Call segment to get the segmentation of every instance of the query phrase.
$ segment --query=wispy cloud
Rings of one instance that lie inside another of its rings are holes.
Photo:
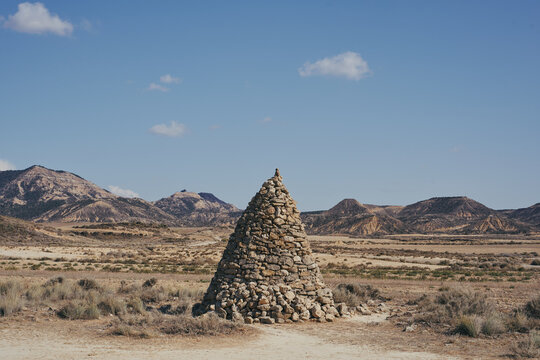
[[[91,32],[94,30],[94,26],[93,25],[89,20],[85,19],[83,19],[80,23],[80,27],[87,32]]]
[[[217,130],[221,128],[221,125],[215,124],[213,125],[211,125],[209,129],[213,131]]]
[[[139,194],[129,189],[124,189],[120,187],[113,185],[109,185],[108,187],[109,191],[110,191],[115,194],[122,197],[132,198],[136,197],[140,197]]]
[[[47,8],[43,4],[38,2],[34,3],[25,2],[18,5],[18,10],[14,15],[9,15],[3,26],[12,30],[25,33],[34,34],[52,33],[61,36],[69,36],[73,31],[73,26],[69,21],[63,20],[56,14],[51,14]]]
[[[268,123],[272,122],[272,118],[268,116],[259,121],[262,123]]]
[[[179,137],[185,134],[187,130],[186,126],[183,124],[175,122],[177,121],[172,121],[169,125],[165,124],[158,124],[151,127],[149,131],[152,133],[159,135],[171,137]]]
[[[328,76],[342,77],[353,80],[359,80],[370,74],[371,72],[366,61],[358,53],[352,52],[347,52],[334,56],[321,59],[313,63],[307,62],[300,68],[298,70],[300,76],[304,77],[321,75]]]
[[[149,91],[155,91],[168,92],[170,89],[162,85],[151,82],[148,88]]]
[[[13,170],[15,170],[16,169],[14,165],[8,161],[6,160],[0,159],[0,171]]]
[[[177,77],[174,77],[169,74],[167,74],[160,77],[160,81],[163,83],[170,84],[175,83],[177,84],[181,82],[181,79]]]

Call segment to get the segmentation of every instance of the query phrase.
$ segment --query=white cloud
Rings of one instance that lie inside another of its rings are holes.
[[[209,129],[213,131],[217,130],[221,128],[221,125],[215,124],[213,125],[211,125]]]
[[[43,34],[49,32],[61,36],[67,36],[71,34],[73,30],[73,26],[70,22],[60,19],[58,15],[50,13],[48,9],[41,3],[37,2],[32,4],[32,3],[25,2],[18,5],[18,11],[13,15],[9,15],[7,20],[3,24],[4,27],[20,32],[34,34]]]
[[[266,117],[259,122],[263,123],[267,123],[272,122],[272,118],[268,116]]]
[[[151,83],[148,88],[149,91],[155,91],[168,92],[170,89],[166,87],[155,83]]]
[[[13,170],[17,169],[15,167],[15,166],[8,161],[6,160],[0,159],[0,171]]]
[[[343,77],[354,80],[359,80],[371,73],[367,63],[358,53],[352,52],[346,52],[335,56],[324,58],[313,63],[307,62],[300,68],[298,70],[300,76],[305,77],[310,76],[323,75],[339,77]]]
[[[170,74],[167,74],[160,77],[160,81],[163,83],[172,84],[170,83],[175,83],[177,84],[181,82],[181,79],[176,77],[171,76]]]
[[[165,124],[158,124],[150,128],[150,132],[159,135],[167,136],[172,137],[179,137],[185,134],[186,130],[187,130],[184,124],[177,123],[176,121],[172,121],[169,125]]]
[[[108,188],[111,192],[119,196],[124,197],[130,198],[139,197],[139,194],[129,189],[124,189],[117,186],[111,185],[109,185]]]

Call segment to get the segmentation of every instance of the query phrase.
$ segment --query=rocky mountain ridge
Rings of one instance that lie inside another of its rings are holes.
[[[152,203],[139,198],[125,198],[107,191],[75,174],[64,171],[53,170],[37,165],[23,170],[7,171],[0,171],[0,214],[17,218],[39,222],[132,222],[136,221],[151,222],[158,222],[174,225],[184,225],[188,223],[193,226],[221,224],[230,221],[212,221],[219,216],[211,216],[207,214],[218,214],[225,219],[228,212],[239,212],[237,208],[222,201],[210,193],[195,194],[197,199],[187,195],[171,197],[176,199],[180,197],[184,198],[184,204],[180,200],[175,202],[177,209],[170,207],[170,213]]]
[[[77,175],[64,171],[51,170],[41,166],[33,166],[24,170],[0,171],[0,214],[37,222],[129,222],[133,221],[156,222],[181,226],[209,226],[232,225],[239,218],[241,211],[233,205],[226,203],[210,193],[196,193],[183,190],[151,203],[140,198],[124,198],[107,191]],[[540,231],[540,202],[525,209],[507,210],[493,210],[474,200],[462,196],[458,197],[436,197],[405,206],[363,204],[354,199],[344,199],[329,210],[303,212],[301,216],[306,226],[306,231],[311,234],[347,234],[355,236],[383,235],[401,233],[440,233],[463,234],[502,233],[523,233]]]
[[[153,204],[158,208],[180,220],[181,224],[189,226],[233,225],[242,212],[233,205],[224,202],[210,193],[196,193],[183,190],[172,195],[154,202]]]

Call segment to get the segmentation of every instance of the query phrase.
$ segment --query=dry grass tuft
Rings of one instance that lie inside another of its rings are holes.
[[[528,315],[533,318],[540,319],[540,295],[539,295],[529,301],[525,306],[525,310]]]
[[[82,301],[77,301],[75,302],[70,302],[65,305],[59,310],[57,311],[57,315],[61,318],[66,319],[73,320],[84,319],[82,320],[98,319],[101,313],[95,303],[86,303]]]
[[[540,358],[540,332],[536,331],[532,331],[529,335],[524,341],[520,341],[511,348],[512,356],[516,358],[536,358],[536,359]]]
[[[471,316],[462,316],[458,322],[455,328],[455,333],[472,337],[477,337],[482,329],[482,324],[483,320],[477,316],[473,315]]]
[[[417,301],[420,313],[415,320],[429,325],[438,324],[446,324],[453,323],[465,316],[480,315],[486,315],[494,312],[494,305],[488,300],[486,295],[467,288],[444,288],[436,297],[422,297]]]
[[[379,290],[375,288],[370,285],[354,284],[348,283],[339,284],[333,291],[334,301],[336,303],[346,303],[347,306],[351,307],[355,307],[369,300],[386,300],[380,294]]]
[[[491,336],[504,333],[508,330],[504,320],[500,314],[496,313],[492,313],[486,317],[483,321],[481,328],[481,332],[486,335]]]
[[[9,281],[0,283],[0,316],[8,316],[21,310],[25,304],[25,300],[20,295],[23,290],[20,282],[14,281]]]

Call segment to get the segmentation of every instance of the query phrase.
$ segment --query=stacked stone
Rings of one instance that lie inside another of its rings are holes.
[[[332,321],[347,311],[342,303],[336,308],[331,290],[325,286],[318,266],[313,257],[296,204],[283,184],[278,168],[275,175],[264,183],[258,193],[253,197],[244,213],[238,221],[234,232],[230,237],[222,258],[201,304],[194,309],[195,314],[213,311],[223,318],[250,323],[273,323],[294,322],[312,319],[320,321]]]

